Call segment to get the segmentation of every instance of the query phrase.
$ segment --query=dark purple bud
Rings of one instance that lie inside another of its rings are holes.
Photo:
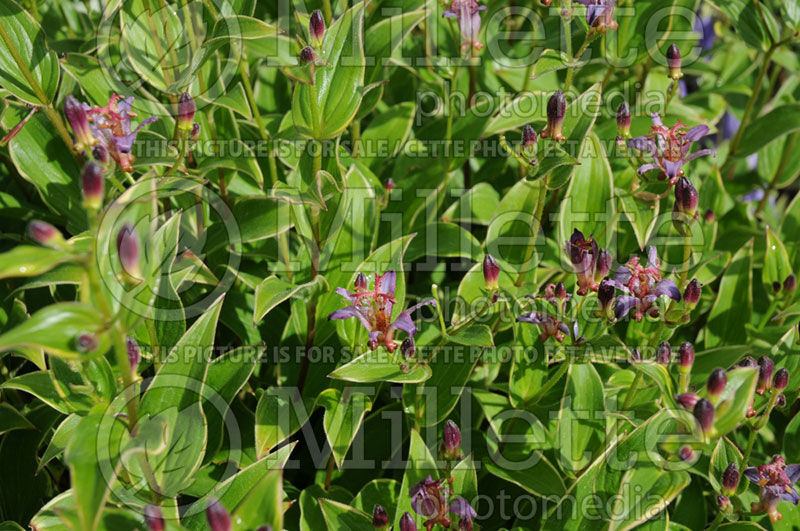
[[[755,359],[750,356],[746,356],[743,360],[739,362],[737,366],[743,368],[754,368],[758,367],[758,364]]]
[[[300,60],[302,64],[311,64],[315,63],[316,59],[316,53],[312,47],[307,46],[301,50],[300,55]]]
[[[658,346],[656,354],[656,360],[659,364],[663,365],[667,365],[671,362],[672,354],[671,347],[668,342],[664,341]]]
[[[557,299],[562,300],[566,298],[567,294],[565,286],[563,282],[558,282],[554,287],[554,295]]]
[[[177,117],[179,129],[183,131],[191,131],[193,127],[193,122],[196,110],[195,102],[189,93],[185,92],[181,94],[178,104],[178,115]]]
[[[76,150],[81,151],[98,143],[91,133],[87,112],[84,105],[71,95],[67,95],[65,99],[64,108],[65,115],[72,128],[76,138]]]
[[[89,209],[93,210],[97,210],[102,206],[104,191],[104,181],[103,172],[101,166],[91,160],[85,164],[82,173],[82,189],[84,200],[84,206]]]
[[[626,138],[630,137],[631,115],[629,106],[627,102],[623,102],[619,107],[617,113],[617,121],[618,131],[617,133],[620,138]]]
[[[705,222],[709,223],[713,222],[715,218],[715,214],[713,210],[711,209],[707,209],[704,214],[704,218]]]
[[[783,288],[784,292],[789,293],[793,292],[795,290],[797,281],[796,276],[792,274],[787,276],[783,283]]]
[[[615,297],[615,287],[612,281],[606,279],[601,281],[597,291],[598,300],[603,311],[607,311],[611,306]]]
[[[779,394],[776,398],[776,407],[781,408],[785,407],[786,403],[786,398],[784,394]]]
[[[727,374],[725,370],[721,368],[716,368],[711,372],[707,381],[707,390],[710,397],[715,398],[719,397],[724,390],[727,383]]]
[[[132,337],[127,337],[126,342],[126,347],[128,359],[131,367],[131,370],[135,372],[141,358],[141,354],[140,349],[136,340]]]
[[[717,498],[718,506],[720,511],[727,514],[732,510],[732,505],[728,497],[724,495],[719,495]]]
[[[693,410],[700,398],[697,394],[693,393],[683,393],[676,396],[676,400],[679,405],[689,410]]]
[[[109,160],[109,156],[108,151],[103,145],[99,144],[92,149],[92,155],[93,159],[103,165],[108,164]]]
[[[724,494],[728,496],[734,495],[739,484],[740,474],[736,462],[731,462],[727,467],[723,473],[721,482],[723,495]]]
[[[693,413],[699,424],[703,432],[707,432],[712,428],[714,417],[714,406],[708,399],[702,398],[697,401],[694,408]]]
[[[775,374],[773,382],[773,386],[776,390],[781,391],[787,387],[789,382],[789,371],[785,368],[780,368]]]
[[[409,512],[405,512],[401,518],[400,523],[400,531],[418,531],[418,528],[413,518]]]
[[[499,265],[492,255],[486,254],[483,261],[483,273],[485,281],[485,286],[487,290],[492,291],[498,289]]]
[[[361,292],[367,290],[367,279],[366,275],[361,271],[357,276],[355,283],[355,288],[356,292]]]
[[[231,527],[231,518],[228,512],[217,499],[213,498],[209,500],[206,512],[206,517],[211,531],[230,531]]]
[[[28,235],[32,240],[41,245],[53,248],[59,248],[63,246],[63,235],[53,225],[39,220],[32,220],[28,226]]]
[[[696,306],[699,301],[701,294],[702,287],[698,280],[695,278],[689,282],[684,291],[683,298],[686,306],[692,309]]]
[[[385,509],[380,505],[375,505],[373,512],[373,527],[384,530],[389,528],[389,517]]]
[[[694,362],[695,354],[692,344],[688,342],[683,342],[679,347],[678,355],[679,365],[679,369],[683,370],[684,372],[688,372],[691,368]]]
[[[415,354],[416,350],[415,343],[412,337],[407,337],[402,343],[400,348],[401,352],[405,358],[412,358]]]
[[[694,457],[694,453],[692,449],[687,445],[683,445],[679,450],[679,457],[682,461],[687,462],[691,462]]]
[[[147,504],[144,509],[144,513],[145,521],[148,531],[164,531],[165,527],[165,521],[160,508],[156,506]]]
[[[86,353],[92,352],[97,349],[98,345],[97,339],[95,335],[91,333],[83,333],[77,338],[76,343],[76,348],[79,352]]]
[[[563,91],[559,90],[552,95],[547,104],[547,125],[541,136],[544,138],[551,138],[558,142],[563,142],[566,140],[562,132],[562,128],[566,111],[566,100]]]
[[[642,361],[642,356],[638,348],[634,348],[631,353],[631,361],[635,363],[635,362],[639,362]]]
[[[611,268],[611,255],[605,248],[601,248],[598,253],[594,276],[595,282],[600,282],[603,278],[607,276]]]
[[[273,531],[273,530],[272,526],[267,524],[268,525],[264,525],[256,529],[258,530],[255,531]]]
[[[759,394],[763,394],[765,390],[770,390],[772,383],[772,379],[774,371],[774,362],[768,356],[763,356],[758,360],[759,370],[759,377],[756,392]]]
[[[201,129],[200,123],[194,122],[191,129],[190,134],[190,139],[193,141],[197,141],[199,138],[199,136]]]
[[[451,420],[447,420],[443,429],[443,437],[440,449],[440,458],[446,460],[460,459],[461,455],[461,435],[458,426]]]
[[[473,531],[474,527],[473,526],[472,520],[469,518],[461,518],[458,527],[459,531]]]
[[[139,241],[134,226],[129,222],[125,222],[119,232],[117,238],[117,248],[118,254],[124,273],[132,279],[136,280],[141,279],[141,272],[139,262]]]
[[[669,67],[669,77],[676,81],[683,77],[683,74],[681,70],[681,55],[677,45],[671,44],[668,49],[666,54],[668,69]]]
[[[685,177],[678,178],[675,188],[675,196],[674,211],[684,214],[690,218],[695,217],[698,201],[698,195],[696,190],[689,179]]]
[[[772,287],[775,294],[776,292],[776,294],[780,292],[782,287],[781,283],[777,281],[775,281],[772,283]]]
[[[309,22],[309,33],[311,45],[315,48],[319,48],[322,44],[325,31],[325,23],[322,12],[319,10],[315,10],[311,15]]]
[[[526,124],[523,130],[522,143],[523,148],[526,148],[536,144],[538,140],[537,134],[536,133],[532,126]]]
[[[390,191],[394,189],[395,188],[395,184],[392,178],[389,178],[385,184],[385,189],[388,191]]]

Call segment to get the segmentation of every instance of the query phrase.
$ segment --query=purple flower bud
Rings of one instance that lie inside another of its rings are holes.
[[[747,356],[741,360],[737,365],[738,367],[743,368],[754,368],[758,367],[758,364],[755,359],[750,356]]]
[[[723,472],[721,483],[722,487],[722,494],[729,496],[734,495],[738,486],[740,477],[739,471],[736,462],[731,462]]]
[[[95,335],[91,333],[82,333],[76,340],[76,349],[80,352],[85,353],[89,353],[94,351],[98,348],[98,343],[97,339]]]
[[[387,191],[390,191],[394,189],[396,185],[392,178],[389,178],[385,184],[385,186],[384,186]]]
[[[102,206],[104,191],[104,181],[103,172],[101,166],[91,160],[84,167],[82,173],[82,188],[84,199],[84,206],[89,209],[93,210],[97,210]]]
[[[679,368],[685,370],[687,373],[691,368],[694,362],[695,354],[693,346],[690,342],[683,342],[679,347],[678,355],[679,363]]]
[[[554,297],[560,300],[566,299],[567,295],[566,288],[563,282],[559,282],[554,285],[553,291]]]
[[[721,512],[725,513],[725,514],[729,513],[732,509],[732,505],[728,497],[724,495],[719,495],[717,498],[718,506]]]
[[[623,102],[619,107],[617,111],[617,123],[618,129],[617,133],[619,138],[629,138],[630,136],[631,117],[630,108],[627,102]]]
[[[683,393],[676,396],[676,400],[679,405],[689,410],[693,410],[700,398],[697,394],[693,393]]]
[[[179,129],[183,131],[191,131],[193,127],[193,122],[196,110],[195,102],[189,93],[185,92],[180,95],[178,106],[178,115],[177,117]]]
[[[141,272],[139,262],[139,243],[135,228],[130,222],[125,222],[119,232],[117,238],[117,249],[119,258],[124,272],[130,279],[137,280],[141,279]]]
[[[59,248],[63,246],[63,235],[53,225],[39,220],[32,220],[28,226],[28,235],[32,240],[41,245],[53,248]]]
[[[714,222],[715,218],[715,214],[713,210],[711,209],[707,209],[704,214],[704,221],[708,223]]]
[[[199,136],[201,129],[200,123],[194,122],[191,129],[190,134],[190,139],[193,141],[197,141],[199,138]]]
[[[402,343],[400,348],[401,352],[405,358],[412,358],[415,354],[416,350],[415,343],[412,337],[407,337]]]
[[[595,282],[600,282],[603,278],[607,276],[611,268],[611,261],[612,263],[611,255],[605,248],[600,248],[598,253],[594,276]]]
[[[696,190],[689,179],[685,177],[678,178],[675,188],[675,197],[674,210],[686,215],[690,218],[694,218],[697,209],[698,199],[698,195]]]
[[[367,277],[363,272],[359,272],[356,278],[354,286],[357,293],[367,290]]]
[[[772,384],[772,379],[774,371],[774,364],[770,357],[763,356],[758,360],[759,370],[759,377],[756,392],[763,395],[764,391],[769,390]]]
[[[784,292],[789,293],[793,292],[796,288],[797,280],[795,274],[791,274],[787,276],[783,283],[783,288]]]
[[[96,144],[97,140],[92,135],[86,110],[83,104],[78,101],[73,95],[67,95],[64,104],[64,112],[66,117],[72,128],[76,138],[76,150],[81,151]]]
[[[679,457],[682,461],[687,462],[691,462],[694,457],[694,453],[692,449],[687,445],[683,445],[679,450]]]
[[[693,413],[699,424],[703,432],[707,432],[712,428],[714,417],[714,406],[708,399],[702,398],[697,401],[694,408]]]
[[[315,10],[311,15],[309,22],[309,33],[311,45],[315,48],[321,47],[325,31],[325,23],[322,12],[319,10]]]
[[[127,337],[126,342],[126,347],[128,359],[131,367],[131,370],[135,372],[141,358],[140,349],[136,340],[132,337]]]
[[[307,46],[301,50],[300,55],[300,62],[303,64],[312,64],[316,62],[316,53],[312,47]]]
[[[775,374],[773,382],[773,386],[776,390],[781,391],[788,386],[789,378],[790,375],[788,370],[785,368],[780,368]]]
[[[405,512],[401,518],[400,523],[400,531],[418,531],[418,528],[413,518],[409,512]]]
[[[719,397],[724,390],[727,383],[727,374],[725,370],[721,368],[716,368],[711,372],[707,381],[707,389],[709,396],[715,399]]]
[[[693,278],[686,287],[684,291],[683,298],[685,303],[688,308],[692,309],[696,306],[699,301],[701,294],[702,286],[696,278]]]
[[[776,407],[781,408],[785,407],[786,403],[786,398],[784,394],[779,394],[776,398]]]
[[[777,281],[775,281],[772,283],[772,287],[775,294],[776,292],[776,294],[780,292],[782,287],[781,283]]]
[[[656,356],[656,360],[659,364],[663,365],[667,365],[671,362],[672,354],[671,347],[668,342],[665,341],[658,345]]]
[[[522,144],[523,148],[527,148],[537,143],[538,139],[537,135],[533,127],[529,125],[525,125],[523,131],[522,140]]]
[[[486,254],[483,261],[483,273],[485,281],[485,286],[487,290],[492,291],[498,289],[499,265],[492,255]]]
[[[94,160],[104,165],[109,163],[109,157],[108,150],[101,144],[97,144],[92,150],[92,156]]]
[[[230,531],[231,527],[231,519],[229,513],[218,500],[213,498],[209,500],[206,512],[206,517],[211,531]]]
[[[440,458],[444,460],[450,460],[459,459],[461,456],[461,450],[460,446],[461,442],[461,435],[458,426],[451,420],[447,420],[443,429],[443,437],[439,452],[440,454]]]
[[[541,136],[544,138],[551,138],[558,142],[563,142],[567,139],[563,135],[562,128],[566,111],[566,100],[563,91],[559,90],[552,95],[547,104],[547,125]]]
[[[380,505],[375,505],[373,512],[373,527],[384,530],[389,528],[389,517],[385,509]]]
[[[458,527],[459,531],[473,531],[474,527],[473,526],[472,520],[468,518],[462,518],[459,522]]]
[[[601,309],[605,312],[611,307],[615,297],[615,287],[612,281],[605,279],[600,282],[597,294]]]
[[[638,362],[642,361],[642,356],[638,348],[634,348],[631,353],[631,362]]]
[[[144,513],[145,521],[148,531],[164,531],[165,527],[165,522],[160,508],[156,506],[147,504],[144,509]]]
[[[681,54],[676,44],[671,44],[668,49],[666,54],[668,69],[669,67],[669,77],[676,81],[683,77],[683,74],[681,70]]]

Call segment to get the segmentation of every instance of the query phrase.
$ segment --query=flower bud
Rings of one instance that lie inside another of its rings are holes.
[[[722,493],[727,496],[731,496],[735,494],[737,488],[739,483],[740,475],[736,462],[731,462],[723,472],[721,483],[722,487]]]
[[[704,221],[708,223],[714,222],[715,218],[715,214],[713,210],[711,209],[707,209],[704,214]]]
[[[91,160],[84,167],[82,173],[82,188],[84,199],[84,207],[91,210],[99,210],[103,204],[104,186],[104,181],[103,172],[101,166]]]
[[[194,122],[191,129],[190,134],[190,139],[195,142],[199,139],[199,136],[201,129],[200,123]]]
[[[795,274],[791,274],[787,276],[783,283],[783,288],[784,292],[789,293],[793,292],[796,288],[797,280]]]
[[[132,337],[127,337],[126,342],[126,347],[128,359],[131,367],[131,370],[135,372],[141,358],[140,349],[136,340]]]
[[[385,186],[384,186],[387,191],[390,191],[394,189],[395,188],[395,184],[392,178],[389,178],[385,184]]]
[[[185,92],[181,94],[178,104],[178,114],[177,118],[178,124],[178,128],[183,131],[191,131],[193,127],[193,122],[196,110],[195,102],[189,93]]]
[[[698,195],[696,190],[689,179],[685,177],[678,178],[675,188],[675,197],[674,210],[686,215],[690,218],[694,218],[697,210],[698,199]]]
[[[76,150],[81,151],[96,144],[97,140],[92,135],[86,110],[84,106],[73,95],[67,95],[64,104],[64,112],[67,119],[75,134]]]
[[[599,249],[595,267],[594,278],[595,282],[599,283],[603,278],[607,276],[610,271],[612,262],[611,255],[606,248]]]
[[[401,352],[405,358],[412,358],[415,354],[416,350],[415,343],[412,337],[407,337],[402,343],[400,348]]]
[[[28,235],[32,240],[41,245],[52,248],[61,248],[64,244],[64,240],[60,231],[50,224],[39,220],[32,220],[28,226]]]
[[[630,137],[631,115],[629,106],[627,102],[623,102],[619,107],[617,111],[617,140],[620,141],[623,139]]]
[[[563,135],[562,128],[566,111],[566,100],[562,90],[558,90],[550,98],[547,105],[547,125],[541,136],[544,138],[551,138],[558,142],[563,142],[567,139]]]
[[[400,531],[418,531],[418,528],[413,518],[409,512],[405,512],[401,518],[400,523]]]
[[[779,394],[776,398],[776,406],[777,408],[781,408],[785,407],[786,403],[786,398],[784,394]]]
[[[355,289],[357,293],[367,290],[367,278],[363,272],[359,272],[355,281]]]
[[[672,354],[671,348],[668,342],[664,341],[658,346],[656,354],[656,360],[659,364],[663,365],[667,365],[671,362]]]
[[[694,457],[694,453],[692,449],[687,445],[683,445],[679,450],[679,457],[682,461],[687,462],[691,462]]]
[[[389,526],[389,517],[385,509],[380,505],[375,505],[373,512],[373,526],[377,529],[386,530]]]
[[[667,61],[667,65],[669,69],[669,73],[668,77],[676,81],[682,78],[683,74],[681,70],[681,55],[677,45],[671,44],[668,49],[666,55]]]
[[[80,352],[85,353],[89,353],[94,351],[97,349],[98,345],[97,339],[95,335],[91,333],[82,333],[76,340],[76,349]]]
[[[144,509],[144,515],[145,521],[148,531],[164,531],[165,527],[165,522],[160,508],[156,506],[147,504]]]
[[[488,291],[498,290],[499,265],[492,255],[486,254],[483,261],[483,273],[485,281],[485,286]]]
[[[522,153],[526,159],[532,160],[535,158],[538,139],[535,131],[530,125],[526,125],[523,130],[522,141]]]
[[[710,401],[704,398],[702,398],[697,401],[694,408],[693,413],[699,424],[699,425],[703,432],[707,432],[712,428],[714,417],[714,406]]]
[[[315,10],[311,15],[309,22],[309,28],[310,44],[315,48],[319,48],[321,47],[325,31],[325,23],[322,12],[319,10]]]
[[[117,238],[117,249],[119,258],[124,274],[131,280],[137,281],[141,279],[141,272],[139,262],[139,243],[135,228],[130,222],[125,222],[119,232]]]
[[[721,368],[716,368],[711,372],[707,381],[707,391],[712,400],[716,400],[724,390],[727,383],[727,374],[725,370]]]
[[[688,373],[693,365],[695,356],[694,348],[690,342],[683,342],[679,347],[678,355],[679,363],[679,369],[681,372]]]
[[[780,292],[782,288],[781,282],[775,281],[772,284],[773,292],[776,294]]]
[[[109,157],[108,150],[103,145],[99,144],[92,149],[92,155],[93,159],[99,163],[104,165],[108,164],[110,159]]]
[[[694,278],[687,285],[684,291],[683,298],[686,305],[689,309],[694,309],[699,301],[701,294],[702,286],[696,278]]]
[[[460,459],[461,455],[461,450],[460,446],[461,442],[461,435],[458,426],[451,420],[447,420],[443,429],[443,439],[439,450],[440,458],[444,460],[449,460]]]
[[[789,378],[790,375],[788,370],[785,368],[780,368],[775,374],[773,382],[773,386],[775,390],[781,391],[788,386]]]
[[[759,377],[756,392],[763,395],[764,391],[770,389],[772,384],[772,379],[774,371],[774,364],[770,357],[763,356],[758,360],[759,370]]]
[[[717,498],[719,510],[723,513],[726,514],[730,513],[732,509],[732,505],[728,497],[724,495],[719,495]]]
[[[642,357],[641,353],[638,348],[634,348],[631,352],[630,362],[634,363],[642,361]]]
[[[741,360],[737,365],[738,367],[743,368],[754,368],[758,367],[758,363],[755,360],[755,359],[750,356],[747,356]]]
[[[612,281],[608,280],[602,280],[599,285],[597,294],[601,309],[607,312],[612,306],[615,296],[615,287]]]
[[[229,514],[219,501],[213,498],[209,500],[206,512],[206,517],[211,531],[230,531],[231,527],[231,519]]]
[[[309,46],[307,46],[301,50],[300,55],[300,62],[303,64],[314,64],[316,61],[316,54],[313,48]]]
[[[680,406],[685,408],[688,410],[693,410],[700,398],[697,394],[693,393],[683,393],[676,396],[676,401]]]

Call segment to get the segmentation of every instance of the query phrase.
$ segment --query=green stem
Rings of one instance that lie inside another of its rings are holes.
[[[162,181],[174,173],[178,169],[185,159],[188,145],[188,132],[183,131],[180,139],[181,147],[179,155],[173,165],[162,175],[161,180]]]
[[[361,126],[360,121],[357,119],[351,123],[350,128],[352,140],[353,156],[354,159],[358,159],[360,155],[361,149],[360,140],[361,142]]]
[[[624,401],[622,406],[621,411],[626,411],[630,407],[632,403],[639,386],[640,386],[643,377],[642,375],[643,373],[637,370],[637,374],[636,374],[629,390]]]
[[[587,33],[583,43],[573,58],[573,63],[577,61],[581,58],[585,51],[598,34],[591,29]],[[576,71],[576,67],[572,64],[568,69],[563,92],[567,94],[571,86],[574,75]]]
[[[678,81],[674,79],[672,84],[668,90],[667,98],[665,103],[664,114],[666,117],[668,110],[669,106],[675,94],[678,90]]]
[[[748,438],[747,446],[743,455],[742,464],[740,470],[745,470],[748,466],[751,455],[754,445],[757,433],[757,429],[751,428]],[[744,486],[748,483],[743,481],[739,483],[738,492],[742,492],[745,490]]]

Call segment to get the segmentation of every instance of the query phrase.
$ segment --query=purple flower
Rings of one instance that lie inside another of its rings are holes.
[[[476,0],[453,0],[449,10],[445,11],[442,16],[448,18],[457,18],[462,38],[462,51],[467,50],[471,47],[478,51],[482,50],[483,46],[479,39],[479,34],[481,26],[480,12],[487,10],[486,6],[479,5]]]
[[[759,502],[751,504],[751,512],[756,514],[766,512],[773,524],[782,518],[782,514],[777,511],[777,504],[782,500],[789,501],[796,505],[800,502],[800,497],[793,486],[800,477],[800,465],[794,464],[787,466],[784,459],[777,455],[772,458],[771,463],[755,467],[750,467],[744,470],[744,475],[751,481],[757,484],[761,489]]]
[[[572,235],[566,243],[565,248],[577,277],[578,295],[586,295],[589,290],[597,291],[601,280],[608,274],[611,266],[611,255],[604,249],[600,249],[593,237],[585,238],[581,231],[575,228]]]
[[[463,497],[456,497],[451,502],[449,506],[449,512],[459,516],[459,530],[473,530],[472,521],[477,515],[475,510]]]
[[[638,257],[634,257],[625,265],[620,267],[615,276],[616,287],[625,293],[617,298],[615,310],[615,319],[620,319],[633,310],[633,318],[640,322],[645,314],[654,317],[658,316],[658,309],[655,303],[659,296],[664,295],[677,302],[681,300],[680,292],[672,279],[663,279],[660,270],[660,261],[655,247],[649,247],[647,267],[640,265]]]
[[[591,27],[596,28],[599,32],[604,34],[607,29],[615,30],[618,29],[618,24],[613,18],[616,0],[576,0],[576,2],[586,6],[587,10],[586,14],[587,24]]]
[[[669,180],[671,185],[675,183],[679,177],[684,175],[682,168],[684,164],[701,156],[710,155],[717,156],[712,149],[702,149],[689,155],[691,144],[709,133],[709,128],[705,125],[699,125],[684,132],[685,126],[679,121],[671,128],[665,128],[658,113],[652,113],[653,126],[649,135],[632,138],[627,142],[630,148],[648,152],[653,157],[653,163],[646,164],[637,169],[640,175],[650,170],[660,169]]]
[[[412,507],[415,512],[426,518],[425,527],[430,530],[435,524],[439,523],[445,528],[449,528],[451,522],[446,516],[448,510],[448,506],[446,500],[447,490],[445,484],[445,480],[435,480],[429,475],[427,478],[412,486],[409,492]]]
[[[396,271],[387,271],[384,275],[376,275],[373,291],[367,291],[363,283],[357,280],[356,291],[353,293],[343,288],[337,288],[335,292],[348,300],[351,305],[333,312],[328,316],[329,320],[354,318],[356,316],[369,333],[369,345],[372,350],[376,349],[379,345],[384,345],[391,354],[398,346],[393,338],[395,330],[401,330],[413,337],[418,330],[410,315],[419,308],[424,306],[436,304],[434,299],[426,300],[415,305],[398,315],[395,320],[391,321],[393,306],[397,302],[395,298],[396,282]]]
[[[139,130],[143,127],[156,121],[156,116],[141,121],[135,129],[131,130],[131,119],[137,116],[132,110],[133,97],[122,99],[118,94],[112,94],[108,104],[104,107],[91,107],[87,104],[83,104],[89,118],[92,136],[107,150],[118,164],[123,172],[133,172],[131,164],[136,158],[130,153]]]

